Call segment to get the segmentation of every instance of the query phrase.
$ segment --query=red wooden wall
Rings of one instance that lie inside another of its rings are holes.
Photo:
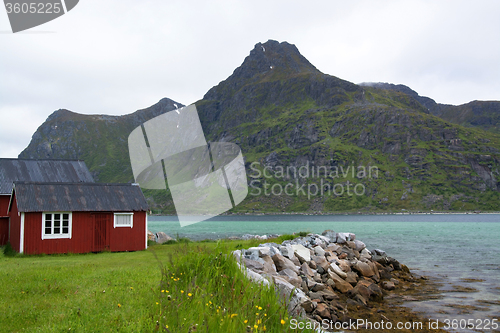
[[[134,212],[133,221],[133,228],[123,227],[113,228],[113,213],[91,212],[72,212],[72,239],[48,239],[42,240],[42,213],[38,212],[36,213],[25,213],[24,226],[24,253],[29,254],[39,254],[43,253],[47,254],[60,253],[83,253],[100,251],[104,249],[115,252],[122,251],[134,251],[141,250],[146,248],[146,212]],[[20,253],[20,227],[21,217],[18,213],[16,199],[14,195],[14,201],[9,214],[10,218],[10,241],[14,250]],[[96,215],[102,220],[104,214],[106,216],[105,221],[106,229],[105,246],[96,247]]]
[[[8,216],[8,212],[7,214],[8,209],[8,205],[10,201],[10,195],[0,195],[0,217],[4,217]]]
[[[95,233],[94,214],[87,212],[72,212],[72,239],[41,239],[42,227],[42,213],[25,213],[24,238],[24,253],[29,254],[39,254],[43,253],[47,254],[60,253],[83,253],[99,251],[104,248],[95,248]],[[133,228],[122,227],[118,228],[113,228],[113,213],[109,213],[109,218],[106,222],[107,235],[106,239],[109,246],[104,247],[114,252],[121,251],[135,251],[145,249],[146,216],[146,212],[134,212],[134,217]]]
[[[10,221],[10,229],[9,240],[12,247],[15,251],[20,252],[20,224],[21,218],[19,214],[18,213],[16,199],[14,195],[14,201],[12,205],[11,210],[9,213]]]
[[[9,224],[9,218],[4,218],[0,217],[0,246],[2,246],[6,244],[8,240]]]

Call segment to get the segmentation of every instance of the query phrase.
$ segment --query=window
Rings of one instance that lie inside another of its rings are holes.
[[[45,239],[71,238],[72,216],[71,212],[53,212],[55,213],[44,212],[42,220],[42,240]]]
[[[133,226],[133,213],[115,213],[114,216],[114,228],[119,227],[128,227],[132,228]]]

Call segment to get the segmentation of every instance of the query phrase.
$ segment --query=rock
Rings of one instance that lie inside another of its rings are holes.
[[[308,293],[309,298],[312,300],[322,301],[324,300],[321,294],[318,293],[320,292],[312,292],[312,291]]]
[[[287,276],[289,278],[298,278],[298,276],[294,271],[289,268],[288,268],[281,270],[278,274],[282,276]]]
[[[360,255],[360,260],[364,259],[368,259],[367,260],[372,258],[371,252],[365,248],[366,249],[361,250]]]
[[[343,246],[341,250],[341,256],[340,254],[339,258],[342,259],[346,258],[350,260],[355,258],[359,257],[359,252],[358,255],[356,255],[354,250],[346,246]],[[344,257],[343,254],[346,254]]]
[[[349,233],[337,233],[336,236],[336,243],[341,244],[343,244],[347,242],[348,241],[354,241],[355,239],[355,234]]]
[[[375,273],[370,265],[360,261],[358,261],[352,268],[358,272],[363,276],[368,277],[375,275]]]
[[[381,287],[384,289],[389,290],[394,290],[395,288],[395,284],[393,282],[389,281],[384,281],[381,283]]]
[[[294,244],[296,245],[292,245],[293,251],[294,249],[295,254],[298,258],[301,263],[305,261],[306,262],[307,262],[311,260],[311,256],[308,248],[300,244]]]
[[[331,319],[331,316],[330,311],[327,305],[323,303],[318,303],[315,312],[321,317],[325,319]]]
[[[366,247],[366,245],[362,242],[358,240],[356,240],[354,241],[355,245],[355,250],[361,253]]]
[[[354,272],[351,271],[351,272],[346,273],[347,277],[346,276],[345,281],[349,283],[353,286],[355,286],[358,280],[358,275]]]
[[[350,248],[354,250],[355,248],[356,250],[356,245],[354,241],[346,241],[346,245]]]
[[[348,261],[339,259],[337,262],[342,271],[346,272],[346,273],[351,271],[351,267]]]
[[[307,263],[304,262],[301,266],[301,267],[300,271],[305,275],[311,277],[315,276],[313,270],[309,267]]]
[[[172,240],[174,239],[163,232],[158,232],[155,234],[156,238],[156,242],[160,244],[162,244],[168,241]]]
[[[330,264],[329,268],[335,273],[339,276],[344,279],[347,277],[347,274],[338,266],[334,263]]]
[[[325,251],[321,246],[317,246],[313,248],[314,252],[317,256],[325,256]]]
[[[245,267],[239,263],[237,263],[238,267],[244,272],[247,277],[248,278],[252,281],[265,285],[269,285],[270,284],[268,280],[264,278],[259,274]]]
[[[385,251],[379,249],[375,249],[373,250],[374,254],[384,257],[388,256],[387,255]]]
[[[152,232],[148,230],[147,232],[147,236],[149,241],[155,241],[156,243],[156,238],[155,234],[152,233]]]
[[[289,268],[295,272],[295,273],[299,274],[298,270],[293,262],[279,254],[275,254],[272,258],[278,272],[287,268]]]
[[[341,246],[340,246],[336,244],[330,244],[327,248],[327,250],[329,250],[335,253],[339,254],[341,253],[337,252],[340,248],[341,250]]]
[[[378,263],[382,265],[388,265],[388,262],[387,257],[374,254],[375,255],[371,256],[371,260]]]
[[[265,255],[261,257],[259,262],[263,263],[262,262],[263,260],[264,272],[265,272],[271,275],[275,275],[277,272],[276,266],[275,266],[274,262],[270,256],[266,255]]]
[[[329,272],[329,278],[333,280],[335,283],[335,288],[341,292],[344,293],[350,292],[349,291],[354,288],[353,287],[352,285],[344,280],[336,274],[333,272]]]
[[[307,313],[311,313],[312,312],[316,309],[317,305],[317,303],[311,300],[306,300],[305,302],[301,304],[301,305]]]
[[[280,246],[279,248],[283,256],[289,258],[287,259],[292,259],[295,255],[294,256],[294,251],[291,245],[286,245],[284,246]]]
[[[291,259],[290,260],[295,264],[293,265],[300,266],[301,264],[301,263],[297,257],[296,255],[293,255]]]
[[[312,259],[312,261],[316,263],[317,268],[318,270],[320,266],[321,267],[326,271],[328,268],[330,264],[326,259],[324,256],[313,256]]]
[[[324,284],[320,283],[317,283],[310,289],[315,292],[321,291],[327,288],[326,287]]]
[[[241,260],[241,250],[236,250],[232,252],[233,256],[237,262],[240,262]]]
[[[332,291],[328,289],[324,289],[324,290],[319,291],[318,290],[317,295],[320,295],[324,299],[328,301],[337,300],[339,299],[339,296],[335,293]]]
[[[395,259],[391,257],[387,257],[387,262],[388,264],[393,266],[394,270],[401,270],[402,268],[400,263]]]
[[[336,240],[336,232],[332,230],[325,230],[322,234],[322,236],[324,236],[328,238],[330,242],[335,242]]]
[[[304,292],[296,288],[291,284],[282,278],[278,276],[273,276],[273,281],[276,288],[280,297],[287,302],[288,306],[288,311],[290,315],[295,316],[305,316],[305,311],[301,305],[308,300],[308,299]]]
[[[399,285],[399,280],[395,279],[396,278],[391,278],[390,281],[395,285]]]
[[[309,263],[308,261],[308,266],[312,269],[316,270],[317,269],[317,265],[316,262],[312,261],[310,261]]]
[[[322,244],[317,244],[319,245],[325,248],[326,248],[331,241],[331,239],[329,237],[321,235],[317,235],[317,239],[320,239],[322,242]]]
[[[362,305],[367,306],[367,302],[364,297],[359,294],[358,294],[356,295],[355,295],[354,299],[358,304]]]
[[[262,248],[268,248],[270,252],[271,253],[265,253],[268,255],[272,257],[273,255],[278,253],[281,254],[281,252],[279,249],[280,246],[278,244],[274,243],[266,243],[262,244],[259,244],[259,247]],[[265,254],[263,253],[261,253],[261,256]]]
[[[258,261],[246,258],[243,258],[243,262],[246,268],[250,269],[254,271],[264,271],[264,265]]]

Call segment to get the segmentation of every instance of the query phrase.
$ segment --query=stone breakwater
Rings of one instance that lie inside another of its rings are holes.
[[[282,297],[288,301],[288,309],[291,316],[307,318],[319,325],[327,319],[330,323],[354,321],[367,313],[371,315],[379,313],[378,317],[385,318],[382,304],[385,296],[398,291],[406,291],[411,283],[416,282],[417,278],[411,274],[408,268],[378,248],[370,252],[364,243],[357,239],[354,233],[337,233],[328,229],[320,235],[312,234],[292,240],[286,240],[282,244],[270,243],[261,244],[257,247],[232,252],[241,268],[246,271],[247,277],[256,282],[268,285],[273,284]]]

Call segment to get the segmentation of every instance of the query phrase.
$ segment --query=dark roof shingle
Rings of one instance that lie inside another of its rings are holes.
[[[15,182],[14,189],[19,212],[37,212],[64,211],[73,212],[78,211],[93,212],[115,212],[148,211],[148,206],[144,196],[139,186],[135,184],[117,184],[83,183],[37,183]]]
[[[95,182],[89,171],[84,161],[76,160],[50,160],[8,159],[0,158],[0,194],[11,194],[14,181],[37,182]]]

